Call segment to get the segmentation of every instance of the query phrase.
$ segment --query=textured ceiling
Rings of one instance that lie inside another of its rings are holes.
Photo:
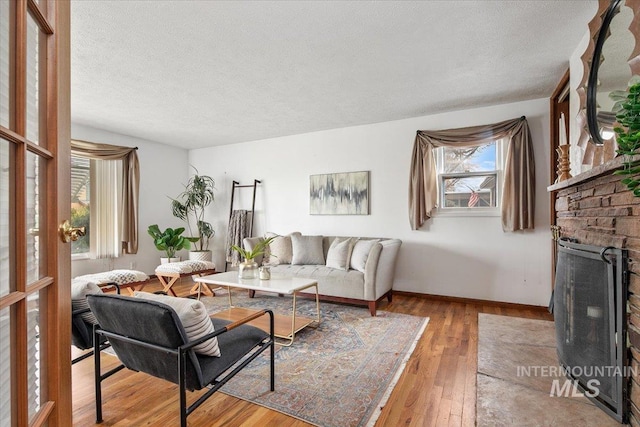
[[[72,122],[187,148],[204,147],[426,115],[440,112],[550,96],[567,67],[569,58],[588,29],[587,25],[597,8],[597,1],[543,0],[521,1],[385,1],[303,2],[131,1],[73,0],[72,5]]]

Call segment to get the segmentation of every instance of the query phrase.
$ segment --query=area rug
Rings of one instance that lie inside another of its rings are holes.
[[[321,302],[322,323],[316,328],[306,328],[297,335],[291,347],[276,346],[275,369],[275,392],[269,392],[269,355],[268,350],[244,369],[220,390],[225,393],[286,414],[318,426],[336,427],[373,425],[378,417],[428,322],[428,318],[378,311],[377,317],[371,317],[367,308]],[[234,306],[253,308],[267,308],[281,314],[291,314],[291,298],[257,293],[255,298],[249,299],[246,292],[232,291]],[[226,291],[216,290],[216,296],[202,298],[210,314],[228,308]],[[298,299],[298,313],[311,317],[315,312],[315,301]]]
[[[592,404],[585,396],[563,396],[553,395],[552,388],[554,381],[562,385],[566,379],[559,372],[556,350],[554,322],[550,321],[519,318],[479,313],[478,322],[478,350],[476,424],[479,427],[492,426],[557,426],[574,425],[600,427],[621,425]]]

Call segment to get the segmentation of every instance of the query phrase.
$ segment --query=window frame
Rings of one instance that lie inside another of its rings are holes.
[[[80,260],[108,258],[119,258],[124,254],[120,251],[121,237],[121,226],[120,217],[116,214],[121,210],[122,188],[122,177],[123,159],[108,160],[96,159],[80,154],[71,154],[75,157],[89,159],[89,173],[88,182],[90,223],[88,235],[90,239],[88,251],[80,253],[72,253],[72,261]],[[112,212],[107,221],[102,213],[105,209]],[[99,188],[105,187],[115,189],[102,194]],[[112,196],[111,202],[107,199]],[[118,163],[114,167],[113,163]]]
[[[508,137],[494,140],[496,157],[496,169],[487,171],[459,172],[443,173],[445,159],[444,156],[445,146],[439,147],[435,150],[436,169],[438,192],[438,199],[436,207],[433,213],[435,217],[501,217],[502,196],[504,177],[504,168],[508,145]],[[447,207],[443,206],[445,186],[444,185],[444,180],[450,178],[459,178],[479,176],[489,176],[495,174],[496,184],[496,207]],[[454,147],[448,146],[448,148],[467,148],[465,147]]]

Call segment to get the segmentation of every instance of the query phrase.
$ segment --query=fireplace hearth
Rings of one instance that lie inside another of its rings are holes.
[[[567,376],[575,382],[588,398],[619,422],[628,422],[628,399],[629,367],[626,324],[627,288],[627,251],[619,248],[580,244],[560,239],[558,243],[558,255],[554,294],[554,313],[557,349],[560,364]]]

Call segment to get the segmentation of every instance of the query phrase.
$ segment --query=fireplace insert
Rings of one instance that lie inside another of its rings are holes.
[[[558,256],[554,294],[554,316],[558,357],[562,370],[588,398],[619,422],[626,422],[627,414],[628,367],[626,321],[627,287],[627,255],[625,250],[615,248],[586,245],[560,240],[558,244]]]

